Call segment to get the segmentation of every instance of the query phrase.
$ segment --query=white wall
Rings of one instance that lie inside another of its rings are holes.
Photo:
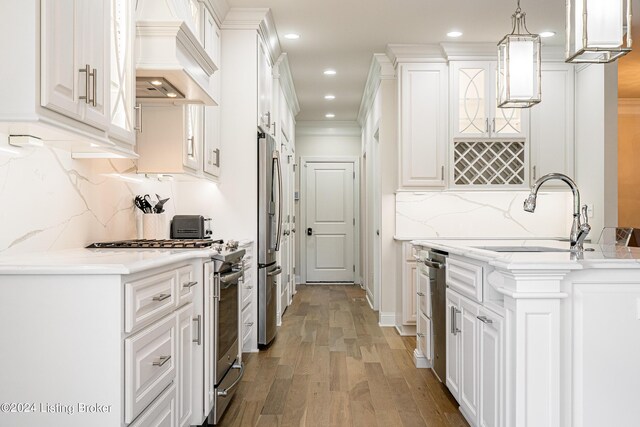
[[[361,130],[356,122],[338,122],[334,121],[320,122],[306,122],[302,121],[296,123],[295,149],[296,165],[295,189],[300,194],[301,157],[360,157],[361,143]],[[301,283],[300,273],[301,269],[301,245],[304,241],[306,227],[300,223],[300,203],[298,199],[295,203],[296,230],[295,237],[296,283]]]
[[[165,205],[168,221],[175,214],[200,214],[214,218],[213,230],[216,234],[216,208],[212,199],[218,191],[217,184],[204,180],[160,182],[135,173],[135,163],[131,160],[72,160],[69,152],[47,146],[36,148],[16,148],[8,145],[6,135],[0,135],[0,198],[2,205],[0,212],[0,255],[83,247],[92,242],[100,241],[137,238],[136,219],[140,213],[133,203],[135,194],[158,194],[171,200]]]

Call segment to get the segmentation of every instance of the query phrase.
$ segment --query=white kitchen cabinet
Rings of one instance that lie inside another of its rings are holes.
[[[217,178],[220,174],[221,127],[221,113],[220,109],[221,102],[220,98],[221,94],[221,80],[220,71],[212,75],[210,82],[211,93],[219,106],[208,106],[204,107],[203,116],[204,124],[203,147],[203,170],[206,177]],[[204,47],[216,64],[220,64],[220,51],[221,37],[220,30],[208,9],[204,8],[203,27]]]
[[[479,359],[478,363],[479,375],[479,388],[478,427],[499,427],[504,426],[503,406],[504,396],[503,376],[504,368],[503,318],[481,306],[478,311],[479,329]]]
[[[448,107],[448,74],[446,64],[401,64],[399,67],[400,119],[400,184],[404,187],[444,187],[445,181],[446,158],[448,131],[447,127]]]
[[[175,106],[153,105],[143,105],[142,123],[143,131],[138,135],[137,150],[139,155],[138,168],[138,173],[174,173],[194,175],[199,176],[202,171],[203,130],[202,119],[204,106],[193,104]]]
[[[446,354],[446,384],[452,394],[457,401],[460,401],[460,362],[461,358],[460,319],[461,310],[460,305],[460,298],[454,291],[446,290]]]
[[[257,307],[253,300],[257,297],[257,280],[254,275],[253,241],[247,240],[240,243],[239,247],[246,250],[243,260],[244,273],[239,284],[241,288],[240,293],[241,296],[239,304],[239,343],[240,347],[239,352],[240,356],[244,352],[253,352],[257,350],[257,328],[255,323]]]
[[[531,171],[530,175],[532,182],[544,175],[553,172],[559,172],[574,177],[574,65],[562,63],[543,63],[541,72],[542,96],[542,102],[531,108]],[[551,181],[544,187],[565,186],[565,184]]]
[[[450,65],[451,83],[451,129],[453,138],[526,138],[528,134],[528,109],[521,109],[517,108],[505,109],[497,107],[496,84],[496,61],[452,61]]]
[[[43,0],[41,6],[41,105],[52,110],[105,131],[109,124],[109,91],[110,75],[109,42],[110,2],[106,0],[65,0],[61,1]]]
[[[258,59],[258,112],[257,123],[259,128],[266,132],[273,134],[274,120],[272,109],[273,86],[272,65],[267,49],[261,38],[258,36],[258,47],[257,51]]]
[[[406,335],[414,335],[417,316],[417,278],[415,252],[412,245],[408,242],[404,242],[402,247],[403,259],[402,284],[402,324],[397,326],[401,334]]]
[[[460,380],[459,399],[460,407],[467,417],[473,420],[477,419],[478,409],[478,367],[479,359],[478,354],[479,348],[478,335],[479,331],[478,322],[478,305],[461,297],[460,300],[460,332],[459,336],[460,342]]]
[[[191,425],[193,392],[193,367],[192,363],[193,359],[194,339],[194,305],[189,303],[177,311],[176,315],[177,325],[177,350],[176,354],[177,360],[177,403],[176,410],[178,422],[178,427],[187,427]]]

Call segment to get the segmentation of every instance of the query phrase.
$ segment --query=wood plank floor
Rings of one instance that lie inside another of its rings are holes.
[[[363,290],[356,286],[320,285],[316,286],[299,286],[292,305],[286,311],[276,339],[269,348],[261,352],[242,355],[246,365],[245,375],[219,426],[230,426],[462,426],[468,425],[457,409],[457,404],[446,388],[436,378],[430,369],[415,369],[412,359],[412,353],[415,347],[415,337],[401,337],[394,328],[382,328],[378,326],[377,313],[370,309]]]

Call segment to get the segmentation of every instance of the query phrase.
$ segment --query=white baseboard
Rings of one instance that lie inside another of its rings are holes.
[[[417,349],[415,349],[413,353],[413,358],[416,368],[431,368],[431,365],[424,355]]]
[[[416,334],[416,326],[414,325],[394,325],[396,329],[401,336],[415,336]]]
[[[371,309],[375,311],[375,309],[373,304],[370,298],[368,293],[366,293],[366,300],[368,303]]]
[[[393,312],[379,312],[379,326],[384,327],[393,327],[395,326],[395,322],[396,314]]]

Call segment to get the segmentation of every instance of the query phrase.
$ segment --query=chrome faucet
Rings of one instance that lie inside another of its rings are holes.
[[[550,173],[543,176],[537,180],[531,190],[530,194],[524,202],[524,210],[531,213],[535,212],[537,195],[540,187],[547,181],[556,179],[565,182],[571,188],[573,195],[573,219],[570,236],[571,251],[584,251],[584,241],[591,229],[591,227],[588,222],[587,209],[587,205],[582,205],[582,215],[585,221],[581,224],[581,213],[580,196],[578,188],[575,182],[569,177],[560,173]]]

